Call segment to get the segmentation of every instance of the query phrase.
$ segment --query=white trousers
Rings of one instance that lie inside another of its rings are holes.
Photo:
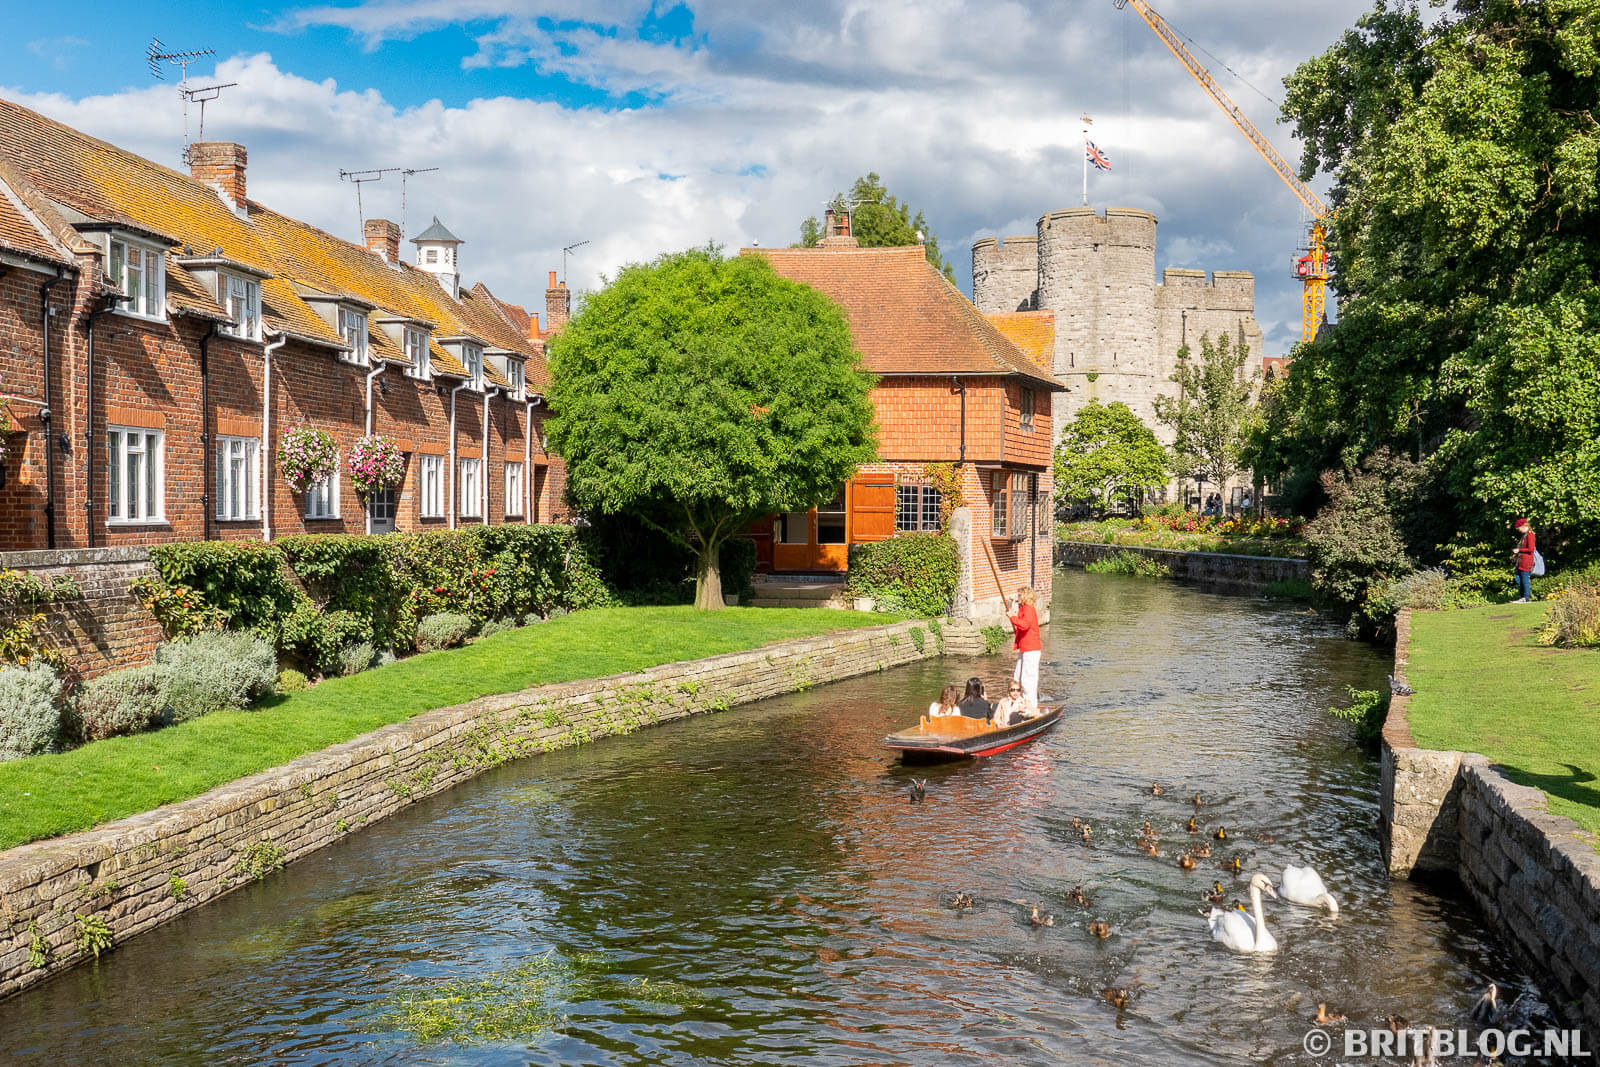
[[[1041,652],[1036,650],[1019,653],[1013,676],[1020,683],[1026,698],[1037,706],[1038,700],[1038,680]]]

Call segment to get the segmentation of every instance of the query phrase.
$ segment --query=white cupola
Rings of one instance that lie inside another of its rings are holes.
[[[416,267],[421,270],[433,274],[452,299],[458,298],[460,275],[458,261],[458,246],[464,242],[453,234],[434,216],[430,226],[411,240],[417,247]]]

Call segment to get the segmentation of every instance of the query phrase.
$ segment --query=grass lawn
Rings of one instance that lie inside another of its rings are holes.
[[[1287,537],[1254,537],[1221,534],[1209,531],[1146,530],[1110,522],[1057,523],[1056,532],[1059,540],[1125,546],[1137,546],[1195,552],[1221,553],[1254,556],[1304,558],[1308,548],[1302,539]]]
[[[312,689],[269,699],[248,712],[220,712],[153,732],[95,742],[71,751],[0,763],[0,849],[78,830],[202,794],[212,788],[433,709],[537,685],[598,677],[841,630],[881,625],[898,617],[831,610],[732,608],[702,614],[686,606],[594,609],[492,636],[462,648],[420,655],[350,677],[326,680]]]
[[[1424,748],[1479,752],[1502,766],[1512,781],[1541,788],[1550,796],[1550,811],[1573,819],[1590,832],[1600,833],[1600,650],[1543,648],[1535,644],[1532,631],[1542,622],[1545,607],[1537,603],[1529,605],[1494,605],[1464,610],[1414,612],[1408,680],[1417,692],[1410,702],[1408,717],[1417,743]]]

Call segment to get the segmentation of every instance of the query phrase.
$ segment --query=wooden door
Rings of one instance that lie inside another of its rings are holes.
[[[779,571],[838,573],[847,570],[850,535],[852,484],[844,483],[833,499],[818,508],[780,514],[774,518],[773,569]]]

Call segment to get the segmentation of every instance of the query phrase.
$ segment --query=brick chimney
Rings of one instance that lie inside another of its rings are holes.
[[[194,142],[189,147],[189,160],[192,178],[219,190],[238,214],[245,212],[247,151],[243,145],[229,142]]]
[[[400,227],[394,222],[386,219],[372,218],[364,221],[364,236],[367,249],[390,263],[399,262],[401,233]]]
[[[571,309],[571,296],[564,282],[557,282],[557,273],[553,270],[549,272],[546,296],[544,332],[548,336],[552,336],[561,331],[569,320]]]
[[[819,245],[824,248],[851,248],[858,247],[858,240],[852,236],[850,214],[848,210],[837,211],[830,207],[825,210],[823,238]]]

